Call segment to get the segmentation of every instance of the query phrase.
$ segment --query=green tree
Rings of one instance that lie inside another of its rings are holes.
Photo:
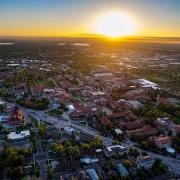
[[[61,143],[58,143],[54,144],[53,148],[56,153],[58,154],[62,154],[64,152],[64,148],[62,144]]]
[[[90,149],[90,145],[86,143],[82,143],[81,146],[83,152],[88,153]]]
[[[167,168],[162,162],[160,159],[156,159],[152,167],[152,169],[155,173],[156,174],[163,174],[167,169]]]
[[[0,113],[4,112],[6,108],[7,107],[3,104],[0,104]]]
[[[41,122],[38,126],[38,129],[39,133],[41,136],[45,136],[47,132],[46,126],[43,124]]]
[[[95,149],[96,148],[102,148],[103,144],[101,139],[95,138],[97,139],[92,140],[90,143],[90,147]]]

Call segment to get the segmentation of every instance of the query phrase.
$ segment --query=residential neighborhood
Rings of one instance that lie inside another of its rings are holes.
[[[136,74],[137,70],[134,71],[134,66],[127,66],[131,56],[138,59],[139,53],[133,52],[129,55],[129,59],[121,57],[127,64],[119,67],[111,65],[119,59],[112,60],[110,52],[111,61],[107,61],[104,66],[101,62],[101,57],[105,58],[108,54],[93,55],[100,58],[96,65],[91,66],[92,51],[91,46],[74,45],[70,44],[60,46],[62,55],[57,51],[43,46],[44,52],[34,51],[25,52],[21,55],[8,57],[7,55],[1,56],[5,60],[0,62],[1,71],[0,78],[0,179],[52,179],[71,180],[75,179],[82,180],[89,179],[96,180],[101,179],[105,180],[116,179],[167,179],[180,178],[180,100],[178,93],[174,94],[163,84],[151,81],[150,78],[141,77]],[[162,58],[161,52],[153,58]],[[86,64],[80,57],[88,58]],[[144,58],[140,63],[147,63]],[[137,68],[140,68],[141,64],[137,64]]]

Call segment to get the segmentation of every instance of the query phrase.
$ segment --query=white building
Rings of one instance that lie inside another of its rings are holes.
[[[30,136],[30,131],[29,130],[26,130],[22,131],[20,133],[12,132],[8,134],[8,139],[11,140],[21,140],[26,138]]]

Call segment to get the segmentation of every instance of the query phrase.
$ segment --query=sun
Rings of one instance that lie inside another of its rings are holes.
[[[136,29],[135,23],[134,23],[133,19],[126,15],[122,13],[114,11],[110,12],[107,12],[101,15],[97,18],[96,17],[95,30],[94,28],[95,33],[107,36],[114,38],[125,36],[132,35],[135,33]]]

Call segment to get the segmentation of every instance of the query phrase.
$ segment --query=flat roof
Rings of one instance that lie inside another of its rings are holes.
[[[21,139],[25,138],[26,136],[30,136],[30,131],[29,130],[25,130],[23,131],[19,132],[21,133],[12,132],[8,134],[8,139],[12,140]]]
[[[115,146],[111,146],[107,147],[108,151],[112,151],[114,147],[115,148],[118,148],[122,150],[123,150],[127,149],[123,146],[121,145],[113,145]]]

